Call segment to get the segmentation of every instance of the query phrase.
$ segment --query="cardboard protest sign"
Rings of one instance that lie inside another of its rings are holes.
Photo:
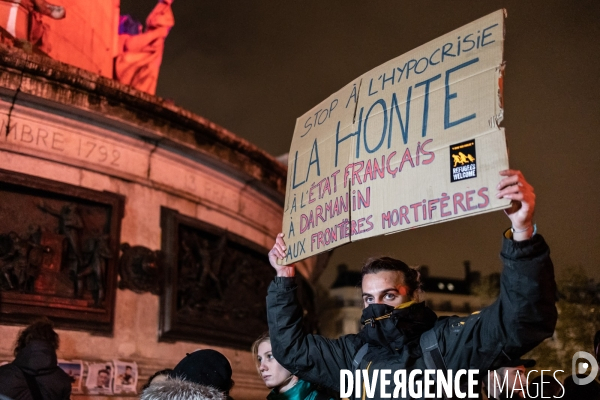
[[[504,11],[499,10],[394,59],[362,75],[297,119],[289,156],[287,187],[283,221],[283,230],[288,250],[285,265],[352,241],[505,208],[511,202],[494,198],[494,189],[500,179],[498,172],[509,167],[504,130],[498,126],[503,117],[502,94]]]

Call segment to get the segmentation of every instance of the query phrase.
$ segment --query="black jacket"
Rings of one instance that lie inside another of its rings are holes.
[[[0,367],[0,393],[14,400],[32,400],[33,398],[23,372],[33,376],[38,384],[41,393],[44,400],[69,400],[71,393],[71,379],[64,371],[57,366],[57,358],[55,350],[48,343],[41,341],[32,341],[19,352],[13,362]]]
[[[501,255],[504,265],[499,298],[491,305],[467,317],[436,318],[433,312],[421,303],[393,312],[392,318],[376,321],[374,325],[368,324],[356,335],[347,335],[335,340],[302,333],[302,311],[295,296],[295,285],[292,278],[276,278],[269,288],[267,298],[268,323],[274,357],[287,369],[303,379],[339,391],[341,369],[353,369],[352,362],[357,352],[365,342],[369,342],[369,347],[358,368],[372,370],[379,369],[404,370],[426,369],[419,344],[420,334],[433,326],[443,358],[448,369],[478,369],[481,377],[485,371],[496,368],[502,359],[519,357],[553,334],[557,318],[555,303],[556,288],[552,263],[550,259],[548,246],[539,234],[529,240],[520,242],[504,239]],[[389,312],[385,305],[372,305],[363,311],[363,320]],[[375,398],[380,395],[377,389]]]

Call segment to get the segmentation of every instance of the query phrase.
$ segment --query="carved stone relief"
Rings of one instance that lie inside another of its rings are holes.
[[[0,170],[0,267],[0,294],[2,301],[0,319],[19,322],[27,320],[36,315],[55,316],[58,324],[77,328],[110,331],[114,304],[115,272],[117,249],[124,198],[118,195],[94,191],[30,176]]]
[[[142,246],[131,246],[127,243],[122,243],[121,248],[122,253],[119,262],[119,270],[120,280],[118,285],[120,289],[128,289],[138,293],[149,292],[153,294],[160,294],[160,280],[162,268],[161,251],[154,251]]]
[[[268,286],[274,277],[274,272],[268,261],[267,250],[244,238],[213,225],[180,214],[176,211],[163,207],[161,211],[162,245],[165,272],[164,287],[161,297],[159,334],[161,341],[184,340],[237,348],[248,350],[253,341],[267,329],[265,300]],[[305,311],[305,329],[310,332],[317,332],[312,291],[309,284],[297,273],[301,303]]]

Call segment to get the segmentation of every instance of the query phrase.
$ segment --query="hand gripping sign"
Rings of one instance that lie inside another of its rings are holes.
[[[509,168],[504,130],[497,125],[503,118],[502,91],[504,25],[504,10],[499,10],[392,60],[362,75],[322,102],[297,120],[289,155],[287,187],[283,221],[283,230],[288,248],[286,264],[323,252],[352,241],[505,208],[510,201],[496,198],[491,194],[499,179],[498,171]]]

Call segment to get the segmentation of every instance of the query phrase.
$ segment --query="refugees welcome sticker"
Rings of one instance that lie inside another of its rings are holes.
[[[477,171],[476,152],[475,139],[450,146],[450,160],[451,182],[454,182],[477,177]]]

